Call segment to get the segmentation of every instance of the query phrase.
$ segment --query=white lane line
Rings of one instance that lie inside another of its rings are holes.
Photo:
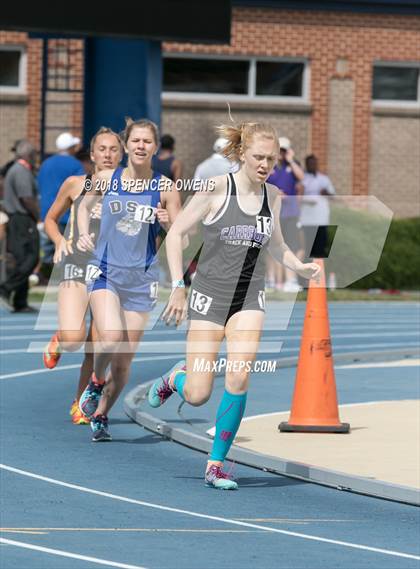
[[[349,326],[353,329],[362,329],[366,328],[370,330],[382,329],[391,326],[393,328],[413,328],[418,329],[419,323],[413,320],[400,323],[396,321],[383,322],[378,324],[373,324],[370,322],[361,322],[354,320],[352,322],[342,323],[330,320],[330,327],[337,330],[342,329],[348,330]],[[36,332],[49,331],[57,330],[57,323],[51,323],[51,326],[38,328],[29,324],[25,325],[7,326],[0,325],[0,333],[11,331],[24,330]],[[303,321],[299,322],[295,322],[289,326],[287,322],[273,319],[272,321],[265,321],[265,324],[273,324],[277,325],[277,329],[289,331],[302,329]],[[159,330],[146,330],[145,334],[149,335],[172,334],[181,333],[181,329],[174,329],[168,328],[167,330],[163,329]]]
[[[47,334],[38,334],[28,335],[2,336],[0,337],[0,341],[15,340],[31,339],[35,338],[38,339],[43,338],[47,338],[47,339],[51,338],[51,333]]]
[[[338,366],[334,369],[357,369],[380,368],[388,368],[411,367],[419,367],[420,363],[420,359],[404,359],[404,360],[385,362],[366,363],[352,364]]]
[[[409,317],[400,315],[380,317],[365,315],[358,315],[344,316],[329,314],[330,324],[333,326],[340,326],[349,325],[371,327],[380,327],[388,325],[414,325],[418,324],[420,315],[410,313]],[[36,331],[49,330],[55,329],[58,324],[57,316],[53,315],[47,318],[30,319],[16,318],[1,318],[0,323],[0,330],[24,329],[31,328]],[[265,318],[265,324],[278,324],[284,327],[291,326],[289,327],[301,326],[304,320],[304,314],[295,315],[273,314],[268,313]],[[149,333],[160,333],[152,325],[148,330]],[[166,328],[162,323],[162,329]]]
[[[32,533],[38,535],[45,535],[50,532],[94,532],[131,533],[135,532],[140,533],[220,533],[262,533],[258,530],[244,529],[201,529],[179,528],[82,528],[56,528],[35,528],[36,531],[25,528],[21,529],[17,528],[0,528],[0,533]],[[283,520],[284,523],[294,523],[294,520]],[[308,522],[298,520],[296,523],[301,523],[305,524]],[[251,521],[271,521],[262,519],[263,520],[248,520]],[[336,521],[334,520],[326,520],[329,521]]]
[[[371,344],[371,343],[338,345],[334,347],[334,352],[340,353],[342,351],[350,351],[356,348],[362,348],[365,352],[367,348],[379,348],[386,347],[384,348],[399,347],[417,347],[419,342],[399,342],[397,343],[377,343]],[[18,353],[42,353],[45,347],[45,343],[32,342],[27,348],[19,349],[12,349],[0,350],[0,355],[5,354],[3,355]],[[282,348],[280,354],[299,352],[300,348]],[[77,354],[84,353],[84,349],[82,348],[74,352],[68,352],[68,354]],[[265,343],[270,339],[262,337],[260,348],[264,347]],[[144,353],[144,344],[140,344],[139,348],[137,353]],[[260,349],[260,354],[264,351]]]
[[[0,468],[4,470],[39,480],[79,491],[104,497],[123,502],[163,511],[185,515],[202,519],[212,520],[221,523],[246,527],[308,540],[325,543],[392,556],[397,557],[420,560],[420,556],[393,550],[378,548],[339,540],[335,540],[312,535],[244,522],[238,520],[200,513],[143,501],[96,490],[86,487],[68,483],[55,479],[43,476],[6,465],[0,463]]]
[[[330,314],[330,324],[332,327],[357,326],[372,328],[373,327],[377,328],[390,325],[407,326],[418,326],[419,318],[415,317],[405,319],[391,318],[370,318],[372,317],[363,318],[354,316],[349,318],[335,317]],[[24,329],[30,329],[38,332],[47,331],[52,331],[57,328],[58,322],[56,318],[51,319],[40,322],[33,320],[12,319],[10,320],[1,318],[0,323],[0,331]],[[287,328],[302,327],[304,319],[303,315],[297,317],[289,318],[267,315],[264,321],[266,327],[271,325],[280,326],[282,329]],[[151,329],[146,332],[156,334],[164,330]],[[166,331],[170,333],[173,332],[170,328]]]
[[[400,332],[402,331],[395,332],[369,333],[358,333],[338,334],[334,334],[333,340],[339,338],[355,338],[370,337],[374,336],[375,338],[384,337],[395,337],[398,333],[398,337],[415,336],[420,336],[420,332],[417,330],[410,332]],[[281,336],[274,336],[269,338],[270,340],[280,338],[284,340],[290,340],[301,339],[301,335],[293,336],[288,336],[286,332]]]
[[[0,326],[0,333],[5,332],[19,330],[25,330],[37,333],[38,332],[45,332],[49,331],[52,332],[57,330],[57,322],[50,327],[37,328],[29,325],[21,326],[23,325],[15,326]],[[151,335],[174,334],[180,334],[185,330],[177,329],[173,327],[164,328],[160,330],[146,330],[144,334]],[[3,335],[2,338],[6,338]]]
[[[390,343],[368,344],[358,344],[343,346],[337,345],[334,349],[334,354],[343,354],[356,348],[361,348],[365,350],[368,348],[410,347],[417,347],[419,343],[404,342],[402,343]],[[45,367],[19,372],[0,375],[0,380],[34,375],[46,372],[51,373],[71,369],[79,369],[81,364],[76,364],[62,365],[47,371]],[[134,358],[132,362],[151,361],[156,360],[175,359],[182,356],[184,352],[177,352],[172,355],[162,356],[155,356]],[[9,354],[25,352],[26,353],[39,353],[41,351],[35,343],[35,346],[31,346],[26,349],[20,350],[0,350],[0,354]],[[278,347],[280,349],[275,351],[276,355],[292,354],[300,351],[300,347],[285,349]],[[265,353],[263,349],[265,345],[270,345],[263,342],[260,345],[260,353]],[[335,366],[335,369],[341,368],[345,366]],[[225,354],[225,350],[220,352],[221,355]],[[140,346],[139,352],[144,352]],[[81,350],[73,353],[81,353]]]
[[[5,355],[9,354],[22,353],[32,353],[32,351],[27,348],[22,348],[24,349],[16,349],[4,350],[0,350],[0,354]]]
[[[40,373],[49,373],[58,372],[63,370],[74,369],[80,369],[81,363],[68,365],[58,366],[55,368],[48,370],[44,367],[26,371],[0,375],[0,379],[8,379],[18,377],[33,375]],[[140,362],[162,360],[175,359],[177,358],[177,354],[174,355],[156,356],[134,358],[131,363],[136,363]]]
[[[147,569],[141,566],[121,563],[93,557],[82,555],[61,550],[53,549],[35,545],[19,541],[11,540],[3,538],[0,538],[0,543],[4,544],[41,552],[63,557],[81,560],[102,565],[124,569]]]
[[[45,367],[26,371],[0,375],[0,379],[6,379],[26,376],[33,375],[44,372],[48,372],[48,374],[55,372],[71,369],[75,369],[80,368],[81,364],[64,365],[48,370]]]
[[[378,347],[392,347],[417,346],[420,344],[416,341],[396,342],[368,343],[365,342],[361,344],[337,343],[333,334],[332,341],[334,350],[338,348],[348,350],[355,348]],[[290,340],[290,338],[282,336],[271,336],[267,335],[262,337],[260,341],[260,353],[262,353],[262,348],[270,345],[270,343],[277,342],[275,346],[278,350],[281,344]],[[146,348],[160,346],[169,340],[163,339],[159,342],[151,342],[143,341],[139,346],[138,352],[144,352]],[[27,347],[27,351],[36,353],[45,349],[45,342],[32,342]],[[185,346],[185,340],[178,341],[171,341],[171,347],[176,346]],[[81,348],[75,352],[71,352],[74,353],[84,352],[83,348]],[[223,349],[224,345],[223,343],[221,349]],[[300,336],[298,340],[302,340]]]
[[[394,337],[398,334],[398,337],[416,336],[420,336],[420,332],[418,330],[410,332],[402,331],[397,331],[377,333],[363,333],[334,334],[334,339],[341,338],[359,338],[376,336],[374,338],[385,337]],[[48,335],[41,334],[35,335],[4,336],[0,338],[1,341],[13,340],[30,339],[50,338],[51,334]],[[293,335],[289,336],[285,330],[281,336],[272,336],[268,339],[273,340],[281,339],[284,340],[300,340],[302,335]],[[154,344],[161,345],[162,341],[142,342],[153,346]],[[275,329],[274,332],[282,332],[279,329]]]
[[[29,322],[29,321],[24,324],[10,325],[11,324],[5,325],[4,326],[2,321],[0,324],[0,331],[13,330],[26,330],[30,329],[32,331],[37,331],[36,324],[36,322]],[[43,324],[48,324],[52,326],[57,325],[57,321],[53,322],[52,320],[51,322],[45,323]],[[46,328],[43,329],[45,330],[50,330],[50,327]]]
[[[16,533],[20,534],[39,535],[46,535],[47,533],[48,532],[38,531],[23,530],[9,529],[1,529],[0,527],[0,533]]]
[[[341,349],[350,350],[354,348],[377,347],[391,347],[418,346],[419,344],[417,341],[393,342],[388,341],[380,343],[368,343],[364,342],[360,344],[350,344],[346,342],[339,343],[335,342],[335,338],[333,335],[332,339],[333,349]],[[263,335],[260,341],[260,346],[275,341],[285,342],[291,340],[288,337],[278,336]],[[31,342],[27,348],[28,351],[35,352],[43,351],[45,347],[45,342]],[[155,344],[148,343],[147,341],[143,341],[139,346],[139,351],[144,351],[141,349],[145,346],[148,347]],[[68,354],[83,352],[84,348],[81,348],[75,352],[67,352]],[[163,339],[158,343],[161,345],[167,340]],[[177,341],[176,345],[180,344],[183,341]],[[175,342],[171,342],[171,346],[176,343]],[[295,350],[297,348],[289,348]],[[184,344],[185,346],[185,340],[183,340]]]

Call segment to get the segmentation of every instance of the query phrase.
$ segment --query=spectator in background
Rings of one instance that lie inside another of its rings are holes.
[[[7,172],[4,183],[4,207],[9,218],[7,226],[7,247],[14,259],[14,266],[11,272],[0,286],[0,295],[3,301],[8,304],[13,293],[13,306],[15,312],[31,312],[36,311],[27,304],[29,286],[28,279],[37,264],[39,255],[39,236],[37,228],[37,224],[39,217],[39,210],[37,188],[33,168],[35,163],[37,152],[33,145],[25,140],[21,140],[16,147],[16,161]]]
[[[48,211],[53,203],[62,184],[70,176],[77,176],[86,174],[82,163],[75,156],[80,147],[80,139],[67,132],[63,132],[57,137],[56,141],[57,153],[51,156],[44,161],[41,166],[38,175],[38,181],[41,203],[41,221],[43,222]],[[49,278],[53,265],[54,245],[42,229],[41,234],[41,246],[43,255],[41,273]],[[61,233],[63,233],[69,218],[69,212],[66,212],[60,220],[59,225]]]
[[[161,135],[159,150],[152,158],[151,166],[154,171],[159,173],[174,181],[176,181],[182,177],[182,162],[174,156],[175,144],[175,138],[168,134]],[[168,270],[166,256],[164,255],[160,255],[161,264],[160,267],[160,282],[165,286],[167,283],[167,278]],[[161,228],[156,240],[158,250],[160,249],[167,233],[164,228]],[[181,192],[181,199],[185,199],[185,193]]]
[[[7,224],[9,220],[8,216],[5,212],[0,209],[0,242],[2,242],[6,237]]]
[[[15,162],[16,160],[16,150],[18,143],[19,145],[20,140],[16,140],[14,144],[10,149],[10,150],[14,155],[15,156],[0,168],[0,199],[3,199],[4,193],[4,180],[6,175],[8,171]]]
[[[195,171],[194,178],[204,180],[217,175],[221,175],[236,171],[235,164],[223,155],[222,151],[228,143],[227,139],[220,137],[214,142],[213,149],[213,154],[198,165]]]
[[[19,139],[15,141],[14,145],[10,148],[10,152],[14,154],[14,157],[1,167],[0,172],[0,176],[5,177],[7,173],[11,166],[15,163],[16,159],[16,150],[18,145],[21,141],[21,139]]]
[[[90,149],[85,148],[87,147],[83,147],[75,153],[75,158],[81,162],[84,169],[86,175],[90,175],[94,174],[95,168],[95,164],[92,162]]]
[[[6,277],[7,264],[8,256],[7,258],[6,241],[7,224],[9,220],[8,215],[2,210],[0,205],[0,285],[5,281]]]
[[[300,221],[304,230],[305,252],[306,258],[323,258],[326,256],[327,234],[327,228],[329,224],[330,210],[328,196],[335,195],[335,189],[327,175],[318,172],[318,161],[315,155],[312,154],[307,156],[305,160],[306,172],[302,183],[304,191],[301,201]]]
[[[170,134],[164,134],[160,140],[160,148],[158,153],[152,157],[152,169],[155,171],[160,173],[174,181],[176,181],[182,177],[182,164],[180,160],[176,158],[174,154],[175,144],[175,140]]]
[[[279,137],[280,151],[280,160],[267,180],[267,182],[273,184],[278,187],[283,196],[281,207],[280,221],[284,240],[291,250],[299,259],[303,259],[303,242],[299,225],[299,207],[298,196],[301,191],[298,183],[304,179],[304,172],[300,165],[294,160],[294,153],[289,139],[284,137]],[[296,292],[300,290],[296,275],[292,270],[285,267],[285,280],[282,287],[281,270],[283,268],[270,257],[267,257],[268,273],[268,287],[273,286],[273,277],[275,277],[275,284],[276,288],[281,288],[286,292]]]

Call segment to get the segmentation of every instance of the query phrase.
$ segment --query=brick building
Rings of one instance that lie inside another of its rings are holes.
[[[47,153],[55,150],[54,142],[57,135],[65,129],[71,129],[75,135],[82,135],[83,79],[83,40],[52,39],[45,43],[40,39],[30,39],[26,33],[0,31],[0,119],[1,123],[0,146],[0,163],[4,163],[9,157],[9,151],[16,139],[28,138],[38,146],[42,145]],[[43,92],[42,88],[43,72],[48,73],[46,81],[47,89]]]
[[[291,139],[297,155],[301,159],[310,151],[319,156],[322,169],[328,173],[341,194],[374,195],[391,207],[398,216],[419,215],[420,187],[420,15],[398,13],[398,2],[393,2],[396,13],[369,12],[359,13],[352,10],[349,1],[345,10],[284,9],[281,1],[239,1],[233,7],[230,45],[163,43],[162,131],[172,133],[177,141],[177,155],[184,161],[186,177],[192,175],[196,164],[209,155],[214,138],[214,126],[228,120],[227,100],[235,120],[269,120],[278,130],[279,134]],[[52,85],[45,101],[41,100],[42,55],[41,40],[29,39],[22,33],[0,32],[0,59],[8,49],[20,49],[20,86],[14,90],[0,85],[0,115],[2,126],[0,141],[0,162],[8,159],[8,149],[16,138],[27,136],[39,144],[42,130],[40,115],[42,103],[46,109],[44,124],[46,148],[52,151],[52,142],[60,127],[67,126],[80,135],[82,57],[83,43],[79,40],[57,40],[50,50],[50,67],[56,67],[55,76],[67,88],[60,90]]]

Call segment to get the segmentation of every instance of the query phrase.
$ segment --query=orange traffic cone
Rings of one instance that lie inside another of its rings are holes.
[[[332,351],[330,335],[326,288],[324,267],[323,260],[317,259],[313,261],[321,265],[321,276],[319,282],[311,280],[309,285],[306,310],[295,384],[291,413],[288,422],[282,422],[279,426],[280,431],[349,433],[350,427],[349,423],[341,423],[339,418]]]

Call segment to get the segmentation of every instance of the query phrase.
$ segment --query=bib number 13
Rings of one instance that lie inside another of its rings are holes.
[[[205,315],[207,315],[209,309],[213,300],[213,298],[205,295],[193,289],[191,296],[190,304],[190,308],[199,313]]]

